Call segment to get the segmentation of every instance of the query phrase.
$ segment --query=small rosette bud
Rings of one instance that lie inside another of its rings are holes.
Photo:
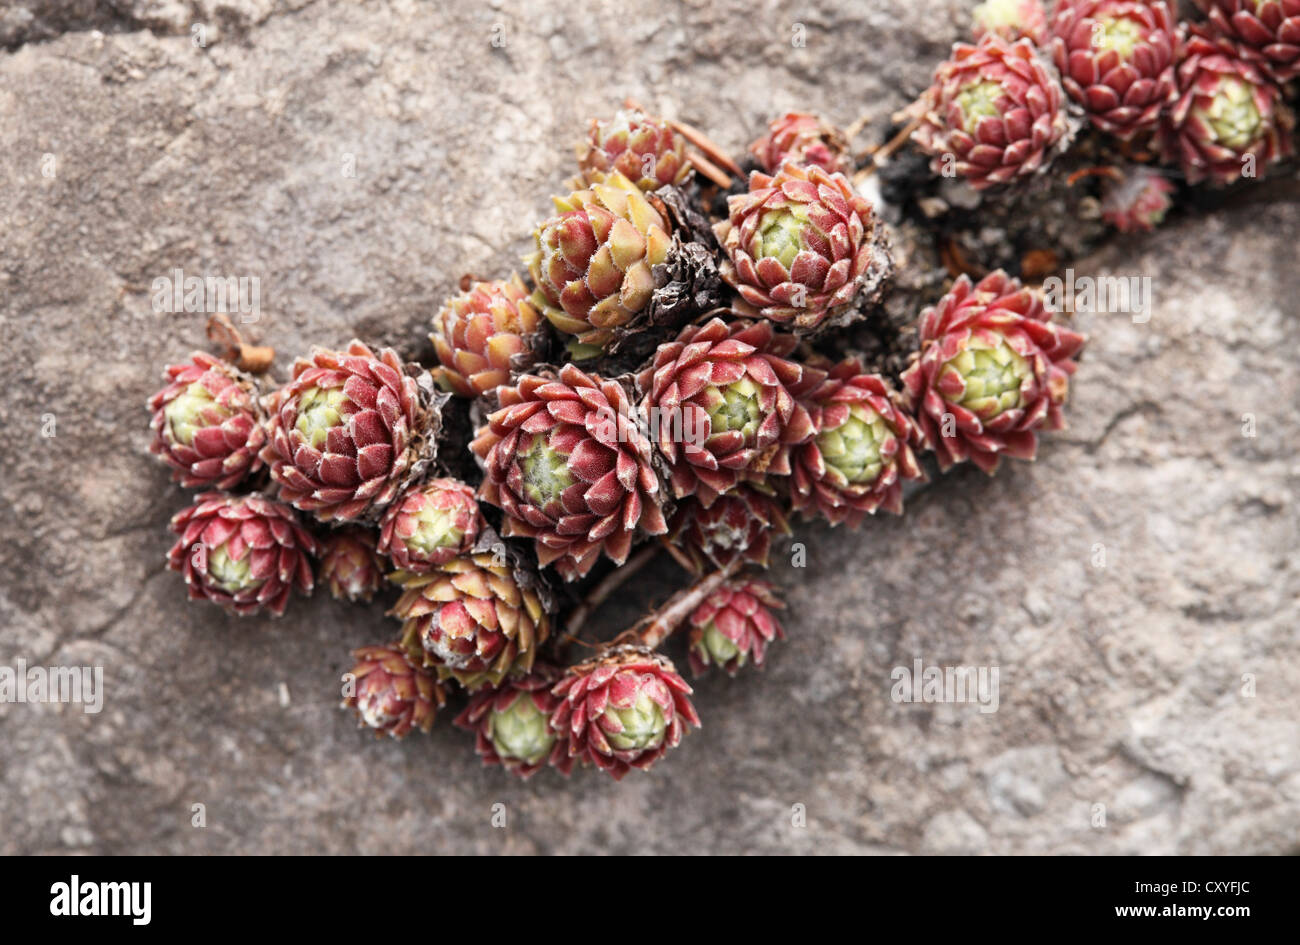
[[[620,110],[610,121],[592,120],[587,142],[578,148],[579,164],[587,180],[594,183],[610,172],[619,172],[640,189],[649,192],[667,185],[681,185],[690,174],[692,167],[688,159],[685,138],[662,119],[648,115],[636,109]]]
[[[851,305],[871,276],[889,265],[881,245],[881,227],[871,206],[841,173],[829,173],[818,165],[787,163],[772,174],[752,173],[747,194],[728,197],[729,218],[715,225],[715,234],[727,257],[719,268],[723,278],[759,316],[800,329],[813,330]]]
[[[1220,187],[1248,177],[1263,177],[1268,165],[1292,153],[1293,114],[1284,102],[1282,92],[1247,48],[1193,25],[1184,44],[1177,71],[1177,100],[1167,113],[1161,127],[1160,143],[1163,160],[1180,167],[1191,185],[1205,181]]]
[[[768,174],[775,174],[787,163],[817,165],[829,173],[849,173],[852,168],[847,139],[842,131],[813,114],[789,112],[771,122],[765,135],[751,144],[749,150],[761,169]]]
[[[300,523],[298,517],[290,506],[257,495],[231,496],[217,491],[199,494],[192,505],[173,516],[170,529],[179,537],[168,554],[168,567],[184,575],[190,599],[206,599],[241,617],[263,611],[282,616],[292,587],[305,596],[310,595],[314,584],[310,558],[319,552],[318,542]]]
[[[1093,125],[1126,141],[1140,132],[1154,129],[1162,111],[1174,98],[1174,55],[1177,42],[1174,18],[1165,0],[1062,0],[1052,22],[1052,53],[1067,93],[1085,109]]]
[[[534,586],[535,576],[522,573],[508,558],[488,552],[457,557],[425,574],[398,573],[394,578],[405,590],[389,613],[403,622],[402,643],[408,652],[436,670],[440,679],[453,678],[470,691],[499,684],[510,674],[530,671],[540,646],[550,636],[550,619]]]
[[[459,480],[448,478],[436,478],[409,490],[390,506],[380,524],[379,552],[388,556],[396,568],[409,573],[425,573],[472,549],[483,525],[483,519],[472,488]]]
[[[416,662],[398,645],[360,647],[352,653],[357,662],[345,679],[343,707],[354,709],[361,727],[372,728],[377,736],[404,737],[413,729],[429,732],[437,711],[445,702],[445,693],[430,672]]]
[[[169,384],[150,399],[148,408],[153,411],[151,427],[155,434],[149,450],[173,468],[172,478],[185,487],[231,489],[264,465],[258,454],[266,439],[255,383],[228,363],[198,351],[184,364],[167,366],[164,374]]]
[[[956,43],[950,58],[936,69],[933,82],[918,104],[919,122],[912,140],[931,157],[935,175],[964,177],[976,189],[983,189],[1041,171],[1065,142],[1071,130],[1065,106],[1065,94],[1056,72],[1028,39],[1010,43],[990,33],[976,45]]]
[[[1038,429],[1057,430],[1064,427],[1063,407],[1068,395],[1068,380],[1077,367],[1074,359],[1084,344],[1084,336],[1052,323],[1040,297],[1003,272],[997,270],[975,285],[964,274],[938,304],[921,314],[920,353],[901,377],[909,407],[917,419],[925,445],[934,451],[942,469],[967,460],[992,475],[1004,455],[1026,460],[1035,459]]]
[[[666,657],[640,646],[618,646],[587,663],[571,667],[551,691],[560,701],[551,718],[552,729],[565,741],[571,758],[593,764],[619,781],[633,768],[648,769],[668,750],[677,746],[689,725],[700,726],[698,716],[688,697],[691,690]]]
[[[667,531],[660,485],[651,464],[652,450],[648,438],[638,429],[630,397],[620,383],[586,373],[570,363],[553,376],[526,375],[498,392],[501,409],[493,413],[470,447],[484,461],[486,478],[480,488],[481,499],[504,510],[506,535],[534,538],[539,563],[553,566],[569,582],[587,574],[602,554],[619,564],[624,562],[637,535],[659,535]]]
[[[639,410],[670,470],[671,485],[677,498],[695,495],[705,507],[741,481],[790,475],[790,449],[814,435],[811,420],[797,398],[821,376],[786,358],[796,343],[793,337],[775,332],[770,321],[726,323],[716,318],[703,325],[687,326],[675,341],[659,345],[652,364],[638,378],[638,387],[645,395]]]
[[[881,508],[898,515],[902,512],[902,482],[925,478],[912,447],[921,437],[901,398],[880,375],[866,373],[860,362],[850,359],[832,367],[824,381],[804,397],[816,433],[811,441],[795,449],[792,499],[793,507],[807,513],[817,513],[833,524],[848,522],[852,528]]]
[[[436,435],[440,416],[428,372],[407,368],[391,348],[375,352],[357,340],[344,353],[320,349],[294,363],[291,382],[267,398],[271,416],[269,442],[260,455],[269,465],[281,499],[323,521],[375,520],[411,478],[417,477],[436,450]],[[429,385],[421,387],[417,376]]]
[[[486,766],[499,764],[522,778],[529,778],[549,763],[567,774],[573,765],[565,741],[551,728],[550,720],[560,700],[550,692],[561,673],[555,668],[539,664],[530,674],[505,679],[499,687],[474,694],[465,710],[455,720],[455,725],[476,733],[476,749]]]
[[[1124,233],[1149,232],[1161,223],[1172,204],[1172,196],[1175,190],[1174,184],[1162,172],[1140,165],[1133,165],[1118,170],[1115,177],[1106,181],[1103,186],[1101,207],[1103,219]]]
[[[529,300],[529,294],[518,274],[504,280],[477,283],[449,299],[434,318],[430,339],[435,348],[441,367],[437,374],[440,383],[461,397],[474,397],[486,394],[509,381],[513,371],[526,370],[534,362],[534,346],[542,321],[539,313]]]
[[[328,533],[322,540],[318,576],[329,588],[334,599],[354,602],[369,601],[384,583],[384,565],[376,550],[376,538],[370,530],[357,527],[348,527]]]
[[[534,232],[536,251],[524,259],[536,288],[531,300],[556,329],[574,337],[580,347],[571,353],[591,356],[615,339],[617,333],[649,306],[656,288],[654,268],[667,262],[672,245],[671,224],[632,181],[619,172],[594,177],[588,189],[575,191],[566,197],[553,199],[558,214],[542,223]]]
[[[764,660],[767,646],[775,639],[784,638],[783,629],[771,611],[785,607],[769,582],[757,580],[740,580],[723,584],[695,609],[688,619],[690,630],[688,655],[694,675],[701,675],[711,666],[716,666],[733,676],[752,659],[755,666],[760,667]]]
[[[772,534],[790,534],[790,528],[780,499],[769,485],[759,483],[740,483],[706,507],[694,495],[680,503],[670,523],[668,548],[685,566],[698,572],[725,567],[738,560],[764,567],[768,566]]]

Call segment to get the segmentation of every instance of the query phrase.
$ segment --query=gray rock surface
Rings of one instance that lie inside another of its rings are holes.
[[[149,286],[170,272],[260,278],[262,315],[252,331],[280,352],[278,370],[311,343],[342,344],[354,335],[419,352],[430,312],[464,272],[498,276],[515,266],[531,225],[570,168],[569,141],[626,95],[698,125],[738,152],[773,112],[804,106],[846,124],[862,114],[881,122],[916,92],[963,23],[969,2],[679,3],[646,17],[646,4],[495,3],[473,10],[410,1],[118,0],[111,4],[17,0],[0,18],[0,290],[0,425],[0,664],[103,666],[106,697],[97,716],[73,706],[0,704],[0,853],[631,852],[1288,853],[1300,847],[1300,562],[1299,273],[1292,264],[1300,226],[1295,203],[1242,207],[1114,245],[1078,272],[1151,276],[1156,300],[1149,323],[1121,314],[1079,316],[1093,340],[1074,388],[1070,430],[1048,439],[1036,465],[1013,465],[991,480],[966,469],[922,491],[904,519],[873,522],[860,533],[801,526],[808,566],[775,569],[791,604],[787,639],[762,673],[699,681],[696,701],[706,726],[654,771],[616,784],[595,774],[520,782],[479,766],[466,735],[441,720],[432,736],[392,745],[365,737],[334,704],[349,648],[392,635],[379,606],[347,608],[319,595],[279,621],[235,620],[184,599],[180,577],[163,569],[167,519],[186,499],[147,454],[146,400],[163,365],[204,344],[202,315],[154,313]],[[925,663],[999,668],[999,709],[892,702],[893,669]],[[636,589],[642,603],[664,598],[682,578],[664,561]],[[637,616],[635,600],[600,614],[609,634]]]

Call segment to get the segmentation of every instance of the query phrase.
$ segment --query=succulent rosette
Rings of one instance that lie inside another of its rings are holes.
[[[776,332],[769,321],[727,323],[716,318],[704,324],[687,326],[674,341],[659,346],[651,365],[638,376],[638,387],[644,394],[640,412],[670,470],[670,482],[677,498],[695,495],[705,507],[742,480],[760,480],[769,475],[790,475],[790,449],[812,437],[813,429],[807,411],[796,398],[819,377],[787,357],[796,345],[795,338]]]
[[[792,505],[799,510],[818,513],[834,525],[845,521],[855,528],[865,517],[881,508],[898,515],[902,513],[902,482],[925,478],[912,447],[919,439],[918,429],[904,407],[900,395],[879,375],[867,373],[859,361],[849,358],[830,369],[825,380],[804,397],[816,434],[805,444],[796,448],[793,464]]]
[[[539,646],[550,636],[550,620],[532,576],[525,573],[506,556],[492,552],[478,552],[458,557],[424,574],[401,572],[393,578],[404,587],[402,595],[389,613],[403,622],[402,643],[409,653],[435,669],[440,679],[453,678],[471,692],[485,685],[498,686],[507,675],[531,671]]]
[[[692,612],[687,621],[690,628],[688,657],[694,675],[701,675],[711,666],[716,666],[733,676],[752,659],[756,667],[762,666],[769,643],[784,636],[783,628],[771,611],[784,608],[771,582],[759,580],[733,580],[722,585],[714,591]]]
[[[1161,223],[1172,204],[1175,187],[1172,181],[1159,171],[1142,165],[1132,165],[1117,170],[1115,176],[1103,185],[1101,208],[1103,219],[1124,233],[1149,232]]]
[[[1162,111],[1174,98],[1174,57],[1177,44],[1176,22],[1165,0],[1060,0],[1052,24],[1052,54],[1068,95],[1083,106],[1093,124],[1103,131],[1126,140],[1143,131],[1154,130]]]
[[[317,540],[303,527],[293,509],[284,504],[258,495],[234,496],[215,491],[198,494],[193,503],[171,519],[170,528],[179,537],[168,553],[168,567],[184,576],[190,599],[206,599],[241,617],[259,612],[282,615],[293,587],[306,597],[314,586],[311,558],[319,552]]]
[[[551,692],[560,700],[551,718],[552,729],[566,742],[570,758],[593,764],[619,781],[633,768],[647,769],[669,749],[677,746],[689,725],[700,726],[698,715],[688,697],[692,690],[666,657],[642,646],[626,645],[613,647],[591,661],[569,668]]]
[[[533,364],[537,334],[542,326],[542,317],[529,299],[529,292],[517,274],[512,274],[508,279],[475,283],[447,301],[433,319],[433,331],[430,337],[441,366],[436,376],[442,385],[462,397],[474,397],[486,394],[509,381],[512,372],[526,369]]]
[[[521,377],[515,385],[499,389],[500,409],[492,414],[470,447],[485,462],[485,478],[479,496],[505,512],[505,535],[534,538],[540,565],[553,565],[569,582],[587,574],[603,553],[618,565],[624,562],[636,536],[666,533],[662,490],[651,463],[651,443],[637,427],[632,402],[620,383],[588,374],[569,363],[555,375]]]
[[[457,726],[475,733],[477,751],[485,765],[499,765],[526,780],[549,763],[567,775],[574,764],[568,753],[567,742],[551,726],[551,718],[560,701],[550,690],[561,675],[559,669],[538,663],[530,674],[505,679],[497,688],[484,690],[472,696],[468,705],[454,721]]]
[[[1038,429],[1055,430],[1065,427],[1062,409],[1068,395],[1068,380],[1078,366],[1074,360],[1086,340],[1084,336],[1053,323],[1039,296],[1000,270],[975,283],[963,274],[938,304],[922,313],[919,331],[920,353],[902,377],[905,395],[919,425],[925,445],[934,450],[943,470],[967,460],[992,475],[1004,455],[1027,460],[1035,459]]]
[[[1261,61],[1277,81],[1284,82],[1300,74],[1300,0],[1197,0],[1198,5],[1208,13],[1210,23],[1220,35],[1234,40],[1258,53]]]
[[[413,729],[429,732],[437,711],[445,702],[445,692],[429,671],[415,661],[398,645],[361,647],[352,653],[356,663],[351,671],[342,707],[354,709],[360,726],[374,729],[376,736],[404,737]]]
[[[950,58],[937,67],[932,84],[917,105],[919,123],[911,138],[931,159],[935,175],[962,176],[976,189],[983,189],[1041,171],[1068,142],[1073,133],[1066,109],[1064,90],[1054,68],[1043,60],[1035,46],[1025,39],[1010,43],[990,33],[976,45],[956,43]]]
[[[164,373],[168,385],[149,399],[154,437],[149,450],[172,468],[172,479],[185,487],[231,489],[263,467],[258,454],[266,439],[255,383],[231,365],[203,352],[195,352],[187,362],[167,366]]]
[[[384,583],[384,565],[377,552],[375,536],[370,530],[358,527],[346,527],[332,531],[321,539],[318,578],[326,583],[335,599],[355,602],[370,601]]]
[[[814,329],[850,306],[869,280],[887,270],[890,264],[883,246],[883,231],[869,202],[855,191],[847,178],[816,165],[787,163],[773,174],[752,172],[747,193],[728,197],[728,219],[715,225],[715,234],[727,257],[719,268],[723,278],[759,316],[800,329]]]
[[[1191,185],[1205,181],[1220,187],[1248,176],[1263,177],[1267,165],[1291,153],[1292,113],[1284,102],[1282,93],[1247,48],[1195,26],[1189,29],[1177,70],[1177,101],[1167,112],[1161,128],[1161,148],[1163,160],[1181,167]]]
[[[1025,37],[1038,46],[1044,45],[1049,37],[1048,17],[1043,3],[1038,0],[987,0],[972,10],[973,35],[977,41],[988,34],[993,34],[1010,43]]]
[[[431,376],[425,370],[404,365],[392,349],[373,350],[354,340],[344,353],[321,349],[293,364],[291,381],[268,398],[270,435],[262,454],[279,489],[279,498],[323,521],[373,521],[413,478],[417,478],[435,453],[440,403],[433,395]]]
[[[606,174],[617,171],[643,191],[653,191],[667,185],[680,185],[691,174],[692,166],[687,155],[687,141],[668,122],[635,109],[623,109],[610,120],[592,120],[588,140],[578,148],[579,164],[588,181],[596,181]]]
[[[618,332],[649,307],[656,288],[654,268],[667,262],[672,246],[671,223],[625,175],[615,172],[605,175],[593,174],[590,187],[553,200],[558,214],[542,223],[534,232],[536,251],[524,259],[536,288],[531,301],[557,330],[576,337],[575,355],[591,356],[615,339]]]
[[[483,526],[483,520],[473,488],[456,479],[440,477],[412,487],[388,508],[381,521],[378,549],[400,570],[413,573],[425,573],[472,549]]]
[[[670,523],[667,547],[683,565],[698,572],[714,568],[723,568],[738,560],[764,567],[768,567],[772,533],[789,534],[790,529],[782,501],[772,488],[762,483],[740,483],[706,507],[693,495],[680,503]]]
[[[829,173],[847,173],[852,170],[848,141],[841,130],[813,114],[796,112],[789,112],[770,122],[766,134],[752,143],[748,149],[760,168],[767,174],[775,174],[787,163],[817,165]]]

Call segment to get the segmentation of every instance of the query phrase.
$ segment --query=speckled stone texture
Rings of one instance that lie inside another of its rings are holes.
[[[147,453],[147,400],[164,364],[204,345],[203,315],[153,312],[150,283],[173,272],[260,278],[262,315],[253,332],[278,350],[278,373],[313,341],[338,346],[354,336],[420,354],[430,313],[464,272],[496,277],[517,266],[531,226],[571,168],[571,141],[626,95],[696,124],[738,153],[771,115],[794,106],[882,123],[915,92],[964,25],[970,2],[632,3],[428,3],[120,0],[112,4],[16,0],[0,19],[0,374],[7,382],[0,408],[0,664],[103,666],[104,709],[0,704],[0,853],[572,853],[1284,853],[1300,847],[1300,561],[1299,274],[1300,209],[1293,202],[1239,207],[1112,246],[1077,272],[1151,276],[1156,301],[1149,323],[1121,314],[1079,316],[1092,339],[1074,389],[1069,431],[1047,438],[1037,465],[1014,464],[993,479],[965,469],[916,495],[904,520],[874,521],[859,533],[802,525],[807,567],[774,569],[789,598],[788,636],[761,673],[699,680],[696,703],[706,725],[652,772],[616,784],[596,774],[519,781],[480,767],[469,738],[442,716],[431,737],[376,743],[334,706],[349,648],[393,636],[380,608],[296,601],[283,621],[236,620],[185,599],[180,577],[163,569],[167,518],[187,500]],[[924,663],[999,668],[999,710],[892,702],[892,669]],[[610,635],[682,580],[664,559],[596,623]]]

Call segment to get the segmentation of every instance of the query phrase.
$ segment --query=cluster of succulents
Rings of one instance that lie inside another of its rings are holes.
[[[616,777],[651,766],[700,722],[688,684],[661,647],[677,637],[695,675],[759,667],[784,632],[778,588],[762,575],[795,516],[855,529],[880,511],[902,515],[906,486],[964,461],[992,474],[1003,456],[1033,460],[1039,431],[1059,429],[1083,336],[1052,319],[1037,292],[999,271],[976,283],[963,277],[917,319],[906,370],[849,349],[847,327],[869,325],[893,269],[885,223],[852,179],[855,163],[847,135],[814,114],[784,114],[750,147],[751,176],[722,185],[732,161],[691,128],[631,108],[591,126],[571,188],[534,232],[534,248],[517,272],[492,282],[468,279],[430,318],[436,364],[420,364],[360,342],[310,351],[275,389],[204,353],[166,370],[168,386],[151,400],[155,452],[184,487],[206,490],[174,518],[169,566],[183,574],[190,593],[238,615],[283,613],[290,595],[324,585],[336,600],[363,603],[388,595],[389,641],[357,649],[342,694],[362,726],[394,738],[429,729],[442,706],[464,694],[455,724],[471,732],[483,761],[527,778],[543,768],[593,767]],[[992,184],[1042,166],[1067,130],[1060,81],[1026,41],[1006,37],[1012,4],[985,23],[986,38],[947,66],[929,116],[975,177]],[[599,596],[662,547],[691,575],[683,589],[629,630],[568,656]],[[1047,26],[1035,20],[1022,29],[1042,41]]]
[[[907,112],[912,142],[930,158],[933,174],[964,179],[977,191],[1011,187],[1021,180],[1049,172],[1055,161],[1075,149],[1095,156],[1101,217],[1121,232],[1147,231],[1160,224],[1176,201],[1180,185],[1222,187],[1267,175],[1269,167],[1292,153],[1294,121],[1290,80],[1300,74],[1300,0],[1196,0],[1202,19],[1180,20],[1177,0],[1056,0],[1050,12],[1046,0],[987,0],[975,9],[971,43],[959,42],[935,72],[933,84]]]

